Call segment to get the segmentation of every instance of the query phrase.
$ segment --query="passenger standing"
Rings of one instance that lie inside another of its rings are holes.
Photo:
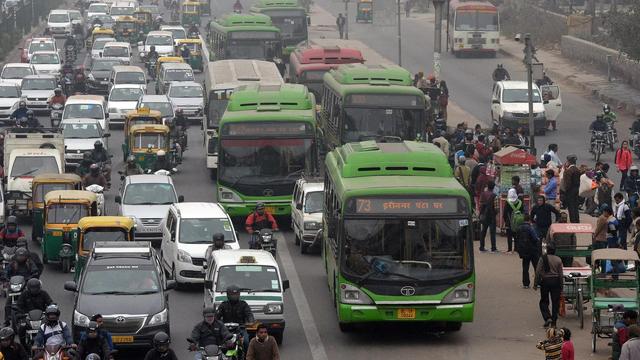
[[[565,165],[564,175],[562,180],[566,194],[565,197],[565,201],[569,214],[570,221],[573,223],[579,223],[579,203],[578,203],[580,179],[580,170],[576,167],[577,160],[577,156],[572,154],[567,156],[567,162]]]
[[[553,206],[547,203],[546,203],[544,195],[539,195],[536,200],[536,205],[532,207],[530,216],[532,221],[535,225],[537,231],[541,238],[545,238],[547,234],[549,228],[552,223],[552,214],[555,214],[555,219],[557,223],[560,217],[560,212]]]
[[[611,212],[610,208],[604,208],[601,215],[598,218],[596,222],[596,227],[594,233],[594,240],[592,246],[593,250],[607,248],[607,224],[610,212]]]
[[[563,285],[563,268],[562,261],[559,257],[555,255],[555,249],[554,244],[548,243],[546,249],[546,253],[543,253],[541,258],[538,262],[536,269],[536,273],[534,289],[540,288],[540,300],[539,305],[542,316],[545,321],[544,326],[555,328],[558,316],[560,303],[560,297]],[[551,312],[549,312],[549,301],[551,301]]]
[[[552,169],[548,169],[544,172],[547,179],[547,183],[544,187],[544,195],[548,203],[555,206],[555,202],[557,197],[558,191],[558,183],[556,178],[555,173]]]
[[[497,212],[495,206],[495,200],[496,196],[494,192],[495,184],[493,181],[489,181],[487,185],[487,190],[482,192],[479,199],[480,213],[480,220],[482,224],[482,228],[480,240],[480,246],[479,250],[486,253],[485,240],[488,229],[490,231],[491,249],[492,252],[497,252],[496,241],[496,216]]]
[[[621,248],[627,249],[627,234],[630,227],[632,223],[632,217],[629,205],[626,202],[622,193],[615,193],[614,198],[616,205],[616,217],[619,223],[618,230],[618,234],[619,244]]]
[[[336,20],[336,24],[338,28],[340,39],[343,39],[344,37],[344,33],[346,21],[346,19],[340,12]]]
[[[621,146],[615,153],[615,164],[617,169],[621,174],[620,190],[624,190],[625,181],[627,177],[628,171],[632,164],[632,154],[630,150],[628,145],[628,141],[624,140],[626,141],[622,141]]]
[[[449,90],[447,85],[445,81],[441,79],[440,84],[440,95],[438,99],[439,105],[439,111],[444,115],[442,116],[446,119],[447,117],[447,109],[449,97]]]
[[[528,289],[530,285],[529,266],[533,267],[534,273],[540,256],[540,244],[539,235],[532,226],[530,221],[531,219],[529,215],[525,213],[524,217],[524,221],[520,226],[515,235],[516,238],[515,247],[522,261],[522,285],[524,289]]]

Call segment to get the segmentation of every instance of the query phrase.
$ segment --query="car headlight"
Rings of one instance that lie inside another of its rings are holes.
[[[308,221],[310,222],[304,222],[304,229],[307,230],[316,230],[320,229],[322,224],[318,222],[312,221]]]
[[[267,314],[279,314],[283,313],[283,304],[281,303],[269,303],[264,306],[264,313]]]
[[[168,311],[169,310],[165,309],[160,312],[154,315],[153,316],[149,321],[148,325],[156,325],[166,323],[168,319]]]
[[[30,325],[31,329],[39,329],[42,323],[42,321],[40,320],[32,320],[31,322],[30,320]]]
[[[372,299],[365,293],[356,287],[349,284],[342,284],[340,287],[341,302],[347,304],[359,304],[364,305],[373,304]]]
[[[144,52],[140,52],[139,54],[141,58],[144,58],[146,55],[146,53]]]
[[[73,320],[74,325],[80,326],[82,327],[86,327],[89,325],[90,319],[85,315],[75,310],[74,309]]]
[[[465,283],[460,285],[455,288],[443,299],[442,303],[469,303],[473,301],[474,293],[474,287],[473,283]]]
[[[242,200],[236,193],[229,189],[224,187],[219,187],[218,192],[218,198],[224,201],[229,202],[242,202]]]
[[[192,263],[192,261],[191,257],[188,253],[183,250],[179,249],[177,253],[177,260],[181,262],[188,263]]]

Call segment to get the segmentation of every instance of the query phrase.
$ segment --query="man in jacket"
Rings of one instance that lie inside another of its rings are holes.
[[[494,192],[495,185],[494,181],[490,181],[487,185],[487,189],[480,195],[479,199],[480,213],[482,224],[480,242],[480,252],[486,252],[485,243],[485,238],[488,230],[490,231],[491,249],[492,252],[497,252],[496,241],[496,216],[497,212],[495,206],[495,200],[496,196]]]
[[[531,218],[528,214],[524,214],[524,221],[517,230],[515,235],[516,239],[515,243],[516,245],[516,249],[522,261],[522,284],[523,288],[528,289],[530,285],[529,267],[530,265],[535,269],[537,265],[540,254],[540,243],[538,234],[531,224]]]
[[[14,341],[15,335],[14,330],[10,327],[7,327],[0,329],[0,351],[2,354],[4,360],[25,360],[29,359],[25,350],[23,346],[19,344]]]
[[[343,39],[344,35],[345,26],[346,22],[346,18],[340,13],[339,13],[337,18],[336,19],[336,24],[338,28],[340,39]]]
[[[539,305],[542,316],[545,321],[544,327],[556,327],[556,322],[558,317],[560,304],[560,298],[563,286],[563,268],[562,261],[559,257],[555,255],[555,248],[553,244],[547,244],[546,249],[546,254],[543,254],[536,267],[536,272],[534,288],[540,287],[540,300]],[[551,312],[549,312],[549,300],[551,300]]]
[[[565,165],[565,172],[562,181],[563,184],[562,188],[565,189],[565,195],[564,199],[569,213],[570,223],[579,223],[579,206],[578,202],[580,179],[581,172],[576,165],[577,161],[577,156],[572,154],[567,156],[567,162]]]
[[[280,360],[279,352],[276,340],[272,337],[268,335],[267,327],[261,323],[257,328],[256,337],[251,340],[246,357],[246,360]]]
[[[18,248],[15,253],[14,258],[7,267],[5,271],[5,279],[10,280],[12,276],[19,275],[23,276],[27,281],[32,278],[38,276],[39,271],[36,265],[30,260],[28,251],[24,248]],[[13,313],[11,303],[12,302],[8,301],[5,304],[5,326],[9,326]]]
[[[539,195],[537,199],[536,204],[531,210],[530,217],[532,221],[535,225],[537,232],[541,238],[545,238],[547,234],[549,228],[552,223],[552,214],[554,214],[556,222],[560,219],[560,212],[553,206],[547,203],[545,198],[543,195]]]
[[[625,179],[624,188],[628,195],[629,201],[631,208],[635,208],[638,203],[638,199],[640,192],[640,181],[639,170],[636,165],[632,165],[629,169],[629,176]]]
[[[21,315],[27,314],[32,310],[38,309],[44,312],[47,306],[53,303],[53,301],[49,294],[43,289],[39,279],[33,278],[27,281],[26,286],[26,290],[18,297],[17,304],[18,310]],[[21,343],[25,343],[26,327],[20,326],[18,330],[19,338]]]
[[[90,354],[94,353],[100,356],[100,358],[105,360],[109,358],[110,351],[107,342],[103,337],[98,334],[98,324],[94,321],[90,321],[88,325],[86,336],[82,339],[78,345],[78,359],[84,359]]]
[[[189,345],[192,351],[196,351],[198,347],[204,347],[210,345],[215,345],[222,346],[226,340],[232,337],[232,335],[220,320],[217,320],[215,315],[216,311],[211,307],[207,307],[203,309],[203,314],[204,320],[195,325],[192,331],[190,338],[193,342]],[[199,358],[200,353],[196,353],[196,358]]]
[[[251,324],[255,322],[253,314],[250,307],[244,300],[240,300],[240,290],[236,285],[232,285],[226,288],[227,300],[221,303],[216,311],[216,318],[225,323],[237,323],[241,325]],[[246,329],[243,329],[241,335],[243,336],[244,350],[246,354],[249,343],[249,337]]]
[[[17,220],[16,216],[11,215],[7,217],[6,225],[0,232],[0,245],[4,247],[13,247],[17,246],[17,240],[22,237],[25,237],[25,233],[18,227]]]

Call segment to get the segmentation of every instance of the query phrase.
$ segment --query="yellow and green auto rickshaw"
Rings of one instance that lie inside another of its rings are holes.
[[[97,27],[93,29],[93,30],[90,38],[86,40],[86,45],[87,49],[91,49],[93,45],[93,44],[97,38],[105,37],[114,38],[115,34],[114,30],[106,28],[101,27]]]
[[[44,226],[44,237],[42,243],[42,249],[43,263],[55,262],[61,264],[62,271],[66,273],[70,272],[74,261],[78,238],[78,232],[77,225],[84,216],[97,216],[97,195],[91,192],[80,190],[56,190],[48,193],[45,197]]]
[[[153,169],[157,156],[158,151],[163,150],[168,157],[170,150],[169,134],[170,130],[168,126],[159,124],[152,125],[150,124],[142,124],[140,125],[133,125],[129,127],[127,140],[123,145],[123,151],[125,158],[132,154],[136,159],[136,163],[140,165],[145,170]]]
[[[133,17],[137,20],[139,25],[139,29],[143,31],[146,34],[153,30],[153,23],[154,21],[152,13],[143,9],[139,9],[134,12]],[[142,39],[138,40],[141,41]]]
[[[141,29],[141,25],[139,23],[137,19],[132,16],[121,16],[117,18],[113,28],[115,33],[115,38],[119,41],[124,42],[128,42],[135,45],[138,41],[142,41],[144,37],[144,33]],[[138,34],[141,32],[143,34]]]
[[[162,114],[156,110],[151,110],[148,108],[143,108],[139,109],[130,111],[125,115],[124,124],[125,143],[128,143],[129,130],[131,126],[136,125],[151,124],[149,125],[159,124],[163,124]],[[126,161],[127,154],[125,152],[123,161]]]
[[[43,227],[44,223],[43,216],[45,205],[45,195],[51,191],[58,190],[82,190],[82,180],[80,176],[68,173],[60,174],[51,173],[49,174],[42,174],[35,176],[32,182],[32,200],[33,208],[32,240],[37,241],[42,241],[43,237]]]
[[[198,26],[200,25],[200,8],[201,6],[199,2],[186,1],[181,4],[181,25],[185,26],[189,25],[194,24]]]
[[[86,262],[95,242],[104,241],[134,241],[135,227],[135,223],[132,218],[124,216],[88,216],[81,219],[78,224],[79,236],[76,249],[75,280],[78,281]]]
[[[371,0],[358,0],[357,5],[357,11],[356,22],[372,22],[372,13],[373,1]]]
[[[200,39],[188,38],[190,39],[180,39],[176,40],[176,44],[180,49],[184,44],[189,48],[190,52],[189,65],[195,70],[203,71],[203,65],[202,42]]]

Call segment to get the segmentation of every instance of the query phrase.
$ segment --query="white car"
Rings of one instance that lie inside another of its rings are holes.
[[[136,9],[136,3],[131,1],[118,1],[112,3],[110,10],[110,14],[114,21],[121,16],[133,16]]]
[[[78,24],[83,25],[84,20],[79,10],[68,10],[68,12],[70,16],[72,25]]]
[[[102,57],[102,53],[104,46],[108,43],[113,42],[117,42],[116,38],[110,37],[100,37],[95,40],[92,45],[91,52],[91,58],[93,59],[97,59]]]
[[[23,78],[29,75],[35,75],[36,71],[32,64],[25,63],[9,63],[4,65],[0,74],[0,82],[5,83],[9,83],[14,84],[19,86],[23,83]]]
[[[160,27],[160,31],[166,31],[171,32],[174,41],[174,45],[177,44],[177,40],[184,39],[188,38],[187,37],[186,29],[182,26],[178,25],[163,25]]]
[[[155,110],[160,112],[164,123],[168,119],[173,119],[175,115],[172,104],[168,97],[165,95],[144,95],[138,102],[136,109],[147,108],[151,110]]]
[[[529,124],[528,118],[529,114],[528,105],[528,89],[526,81],[500,81],[495,83],[492,96],[491,105],[491,117],[494,125],[500,127],[508,127],[515,131],[519,127],[523,127],[527,132]],[[534,130],[536,134],[544,134],[546,129],[546,121],[545,110],[540,91],[537,85],[533,84],[533,106]]]
[[[73,95],[67,99],[62,116],[62,120],[71,119],[93,119],[98,121],[103,129],[109,129],[109,121],[106,106],[106,101],[103,96],[91,95]]]
[[[113,86],[109,94],[107,107],[108,109],[110,124],[124,124],[125,115],[128,111],[135,110],[138,100],[145,94],[141,86],[132,84],[119,84]]]
[[[62,35],[64,36],[72,34],[72,25],[71,18],[67,10],[51,10],[48,17],[47,24],[47,28],[48,32],[55,36],[56,35]]]
[[[24,50],[23,62],[29,62],[34,52],[39,51],[53,51],[57,52],[58,51],[55,39],[51,38],[43,37],[45,38],[34,38],[27,41],[26,45],[26,49],[22,49]]]
[[[48,103],[48,99],[54,95],[54,90],[58,87],[58,83],[56,77],[52,75],[29,75],[23,79],[21,90],[22,92],[22,97],[26,99],[27,108],[34,111],[41,112],[45,112],[49,110]]]
[[[4,83],[0,82],[0,122],[5,123],[10,119],[9,118],[18,107],[19,102],[21,99],[21,93],[20,86],[16,84],[10,83]]]
[[[125,42],[109,42],[104,45],[101,57],[104,58],[112,58],[120,60],[124,65],[129,65],[131,61],[131,47],[129,43]]]
[[[103,14],[108,15],[109,13],[109,5],[104,3],[99,3],[98,2],[90,4],[86,11],[87,18],[91,18],[94,15]]]
[[[31,63],[36,71],[36,74],[49,75],[60,77],[61,74],[62,62],[58,53],[51,51],[39,51],[33,53],[30,63]]]
[[[171,82],[167,94],[171,101],[174,109],[175,110],[181,109],[185,117],[190,120],[202,121],[204,117],[204,98],[202,85],[196,82],[190,81],[184,82]]]
[[[295,244],[300,246],[300,250],[302,254],[306,253],[310,248],[318,248],[319,244],[316,243],[317,233],[322,227],[323,215],[324,184],[321,180],[313,181],[304,179],[298,179],[294,187],[293,195],[291,205],[291,214],[292,228],[295,235]]]
[[[106,150],[108,147],[107,139],[111,134],[105,133],[97,119],[67,119],[62,121],[60,125],[64,137],[65,149],[65,156],[66,166],[71,167],[77,167],[80,163],[83,157],[84,152],[91,151],[94,149],[94,145],[96,141],[100,141]]]
[[[174,41],[171,32],[165,31],[150,31],[147,36],[144,43],[140,42],[138,44],[139,53],[141,60],[145,57],[150,50],[151,46],[155,46],[155,49],[159,56],[172,56],[174,53]]]
[[[218,203],[192,202],[170,204],[167,214],[161,223],[162,235],[161,251],[162,257],[161,261],[164,268],[178,284],[189,283],[203,283],[203,265],[207,250],[213,243],[213,234],[220,233],[225,237],[225,249],[241,249],[230,217]]]

